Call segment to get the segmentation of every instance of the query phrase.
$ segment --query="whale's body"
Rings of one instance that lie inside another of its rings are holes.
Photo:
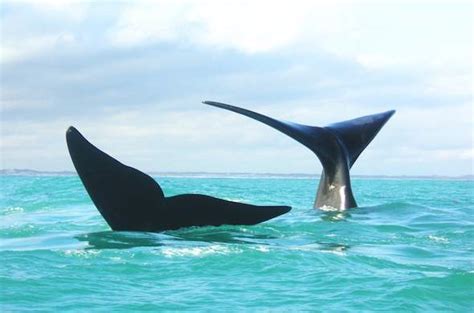
[[[349,171],[361,153],[373,139],[379,131],[395,112],[394,110],[332,124],[325,127],[308,126],[286,121],[281,121],[249,110],[226,104],[212,101],[203,101],[206,104],[242,114],[272,127],[289,136],[309,148],[321,161],[323,168],[314,206],[316,208],[321,208],[326,206],[339,209],[345,209],[352,208],[357,206],[352,190]]]
[[[82,182],[95,205],[108,224],[113,230],[128,231],[148,231],[155,232],[193,226],[217,226],[225,224],[236,225],[250,225],[262,222],[288,212],[291,208],[287,206],[258,206],[234,202],[198,194],[184,194],[170,197],[166,197],[158,183],[150,176],[138,170],[121,163],[97,148],[84,138],[73,126],[66,131],[66,138],[70,156]]]

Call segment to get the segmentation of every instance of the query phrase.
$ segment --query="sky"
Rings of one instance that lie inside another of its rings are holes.
[[[203,100],[214,100],[247,108],[280,119],[318,126],[393,109],[397,112],[362,154],[351,170],[354,175],[472,175],[474,163],[473,70],[473,5],[471,1],[264,1],[165,0],[161,1],[0,1],[1,169],[74,170],[68,154],[64,135],[68,126],[73,125],[98,147],[124,163],[144,171],[294,173],[319,173],[322,168],[315,156],[299,143],[269,127],[243,116],[202,104]]]

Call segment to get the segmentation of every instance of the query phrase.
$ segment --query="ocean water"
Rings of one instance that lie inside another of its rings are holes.
[[[210,178],[156,177],[167,195],[191,192],[202,193],[233,200],[257,204],[288,204],[294,208],[290,213],[256,226],[227,226],[184,229],[162,233],[112,232],[93,205],[77,176],[25,176],[1,175],[0,180],[0,312],[38,311],[117,312],[140,311],[255,312],[265,311],[298,312],[332,311],[337,312],[381,311],[430,312],[472,312],[474,308],[474,180],[353,179],[353,186],[360,208],[342,212],[317,211],[312,208],[317,179],[267,178]]]

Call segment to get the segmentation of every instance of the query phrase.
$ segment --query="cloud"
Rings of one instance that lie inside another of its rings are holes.
[[[126,163],[145,170],[197,171],[319,172],[321,167],[309,150],[270,128],[238,115],[202,105],[201,100],[216,100],[242,106],[276,117],[310,125],[323,125],[333,122],[396,108],[397,113],[363,154],[352,171],[357,174],[431,174],[458,175],[472,172],[472,76],[470,60],[464,57],[472,54],[471,23],[463,3],[452,6],[436,2],[426,11],[426,3],[412,2],[382,5],[367,2],[267,1],[217,1],[189,1],[71,2],[64,5],[59,2],[6,2],[2,13],[1,110],[2,167],[28,167],[47,170],[73,169],[64,143],[64,131],[72,123],[97,145]]]
[[[61,33],[48,35],[23,38],[24,40],[4,41],[0,49],[0,63],[6,63],[17,62],[48,51],[54,50],[61,46],[75,44],[75,38],[73,34],[65,32],[66,33]]]
[[[220,48],[229,48],[248,53],[266,52],[280,48],[284,48],[297,41],[309,30],[313,33],[323,29],[328,33],[338,20],[337,15],[331,13],[338,8],[339,4],[317,1],[299,1],[296,6],[288,1],[228,1],[224,2],[208,1],[169,1],[140,1],[134,2],[124,8],[118,20],[116,28],[111,30],[110,38],[115,44],[126,45],[148,44],[159,41],[174,41]],[[308,26],[310,19],[312,23]]]
[[[4,2],[8,4],[16,3],[25,8],[30,7],[41,12],[41,14],[50,17],[77,22],[81,21],[86,18],[87,12],[89,5],[93,2],[85,0],[23,0],[13,1],[5,0]]]
[[[379,3],[367,1],[297,1],[280,0],[274,1],[250,1],[246,0],[218,2],[214,1],[166,1],[134,1],[123,7],[116,25],[110,29],[109,36],[113,43],[127,46],[152,44],[158,42],[177,42],[183,45],[202,45],[214,48],[234,49],[246,53],[261,53],[287,49],[309,51],[322,50],[343,57],[351,59],[370,69],[419,66],[429,68],[442,68],[462,65],[469,61],[472,41],[465,36],[466,30],[471,29],[470,14],[473,6],[468,2],[457,2],[457,6],[453,7],[447,2],[431,2],[428,10],[426,2],[418,1],[407,3],[389,2]],[[449,20],[449,26],[440,21]]]

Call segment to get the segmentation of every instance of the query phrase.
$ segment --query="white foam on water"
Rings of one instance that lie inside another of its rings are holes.
[[[116,263],[123,263],[121,264],[127,263],[120,257],[114,256],[116,257],[110,257],[110,260]]]
[[[8,207],[6,208],[2,208],[3,213],[6,214],[11,214],[22,213],[24,212],[24,208],[20,207]]]
[[[224,255],[232,253],[239,253],[242,251],[239,249],[231,249],[228,247],[220,245],[210,245],[212,246],[200,247],[182,247],[178,248],[174,247],[165,247],[161,249],[161,253],[166,257],[186,256],[197,257],[202,257],[210,255],[215,255],[217,254]]]
[[[329,205],[324,205],[318,209],[322,210],[320,211],[329,212],[342,212],[346,210],[347,209],[340,208],[336,208]]]
[[[329,253],[341,256],[346,256],[345,248],[343,247],[335,247],[331,249],[321,249],[321,252],[325,253]]]
[[[434,241],[444,243],[449,243],[449,240],[446,238],[439,236],[429,235],[428,238]]]
[[[325,205],[319,208],[319,209],[326,212],[337,212],[342,210],[339,208],[337,208],[330,206]]]
[[[64,253],[66,256],[70,256],[83,258],[87,258],[94,257],[100,254],[100,251],[94,250],[73,249],[72,249],[68,249],[70,250],[65,250]]]
[[[257,245],[259,246],[254,247],[254,249],[260,252],[262,252],[266,253],[270,251],[269,247],[267,246],[261,245]]]
[[[346,256],[346,251],[345,253],[346,248],[342,246],[337,247],[326,248],[319,244],[315,243],[313,244],[309,244],[291,247],[290,250],[302,251],[309,252],[318,252],[334,254],[340,256]]]

